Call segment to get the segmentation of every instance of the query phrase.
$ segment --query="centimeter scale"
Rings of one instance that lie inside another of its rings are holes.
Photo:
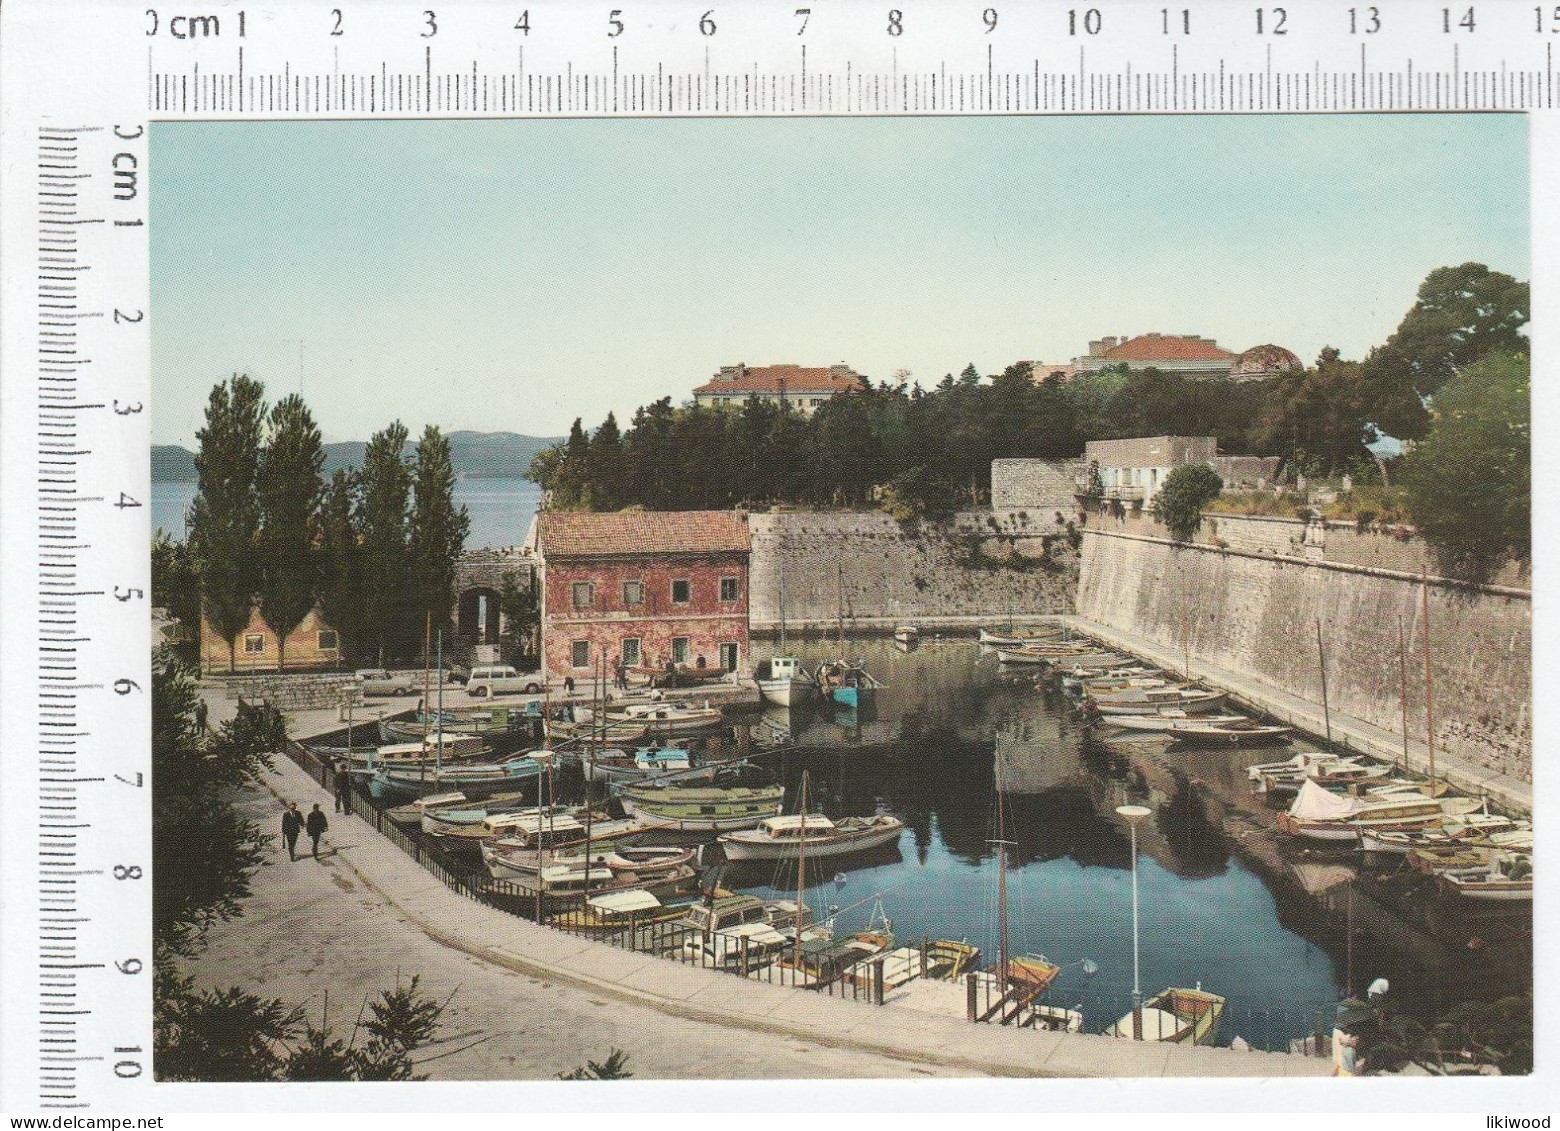
[[[379,4],[43,4],[4,5],[4,342],[3,461],[4,791],[3,1108],[155,1108],[150,1051],[149,493],[147,199],[156,181],[147,138],[153,120],[536,116],[825,115],[1493,110],[1546,111],[1555,106],[1560,3],[1343,2],[1130,4],[863,2],[821,4],[610,1]]]

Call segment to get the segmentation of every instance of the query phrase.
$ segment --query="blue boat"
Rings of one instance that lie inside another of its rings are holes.
[[[376,798],[399,796],[419,797],[431,794],[458,791],[470,798],[479,798],[509,788],[541,775],[543,768],[540,762],[527,756],[500,763],[465,764],[428,768],[413,766],[378,767],[372,770],[368,783],[370,794]]]
[[[820,664],[816,677],[821,691],[836,703],[855,708],[881,685],[865,670],[864,661],[858,660],[854,661],[841,659]]]

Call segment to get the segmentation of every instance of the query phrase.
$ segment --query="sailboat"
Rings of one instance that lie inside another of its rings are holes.
[[[844,628],[845,614],[843,590],[843,566],[837,563],[838,580],[837,587],[838,658],[820,664],[816,673],[816,680],[823,695],[844,706],[857,707],[880,686],[879,682],[867,672],[864,660],[849,660],[845,654]]]

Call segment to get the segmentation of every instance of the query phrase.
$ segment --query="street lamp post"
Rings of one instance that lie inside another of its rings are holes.
[[[1131,840],[1132,910],[1133,940],[1133,1040],[1143,1040],[1142,996],[1140,977],[1139,903],[1136,834],[1138,820],[1150,815],[1151,810],[1145,806],[1128,804],[1116,807],[1116,813],[1128,820]]]

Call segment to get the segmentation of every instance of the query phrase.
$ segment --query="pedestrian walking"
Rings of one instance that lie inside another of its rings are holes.
[[[575,687],[575,682],[572,675],[566,675],[564,682],[564,689],[566,694],[573,695]]]
[[[194,715],[197,731],[203,735],[207,731],[208,709],[207,705],[203,699],[199,699],[195,707]]]
[[[298,838],[304,827],[304,819],[298,811],[297,803],[291,803],[284,813],[282,820],[282,832],[291,860],[296,861],[296,849]]]
[[[336,813],[351,813],[350,801],[351,781],[346,760],[336,761],[333,780]]]
[[[622,690],[627,690],[627,671],[626,666],[621,656],[615,660],[614,669],[615,687]]]
[[[305,828],[312,841],[312,855],[317,861],[319,854],[319,844],[322,836],[328,827],[328,820],[316,802],[306,820]]]

